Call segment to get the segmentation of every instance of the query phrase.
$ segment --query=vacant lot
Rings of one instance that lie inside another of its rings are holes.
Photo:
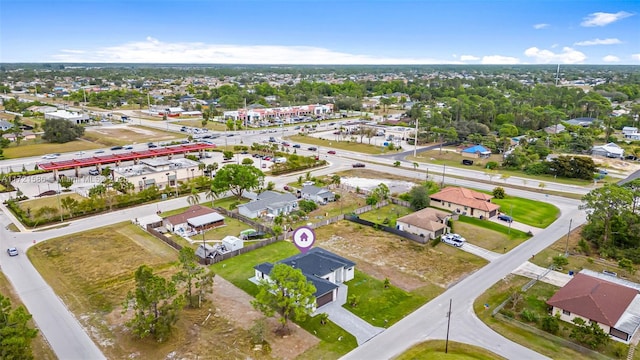
[[[177,259],[177,252],[130,223],[122,223],[71,236],[54,239],[38,244],[28,252],[29,257],[44,278],[80,321],[109,359],[133,358],[146,359],[179,358],[192,359],[198,358],[217,359],[242,358],[264,359],[271,358],[259,352],[254,352],[246,328],[237,325],[236,320],[246,315],[250,306],[246,300],[233,295],[233,288],[216,283],[212,297],[213,302],[195,310],[184,309],[171,337],[167,342],[159,344],[151,339],[135,340],[123,325],[125,321],[121,312],[121,304],[127,292],[134,287],[133,272],[144,263],[154,268],[157,273],[169,278],[175,271],[173,264]],[[267,335],[275,357],[292,360],[296,355],[292,349],[296,347]],[[295,334],[288,340],[313,346],[313,339],[297,338]],[[246,302],[245,307],[239,309],[233,304]],[[270,322],[275,328],[275,318]],[[306,333],[300,331],[300,336]]]
[[[511,250],[529,238],[530,236],[523,232],[515,229],[510,229],[503,225],[489,221],[464,216],[460,216],[459,220],[454,222],[453,228],[454,232],[458,233],[464,237],[470,243],[491,251],[502,253]]]
[[[540,228],[545,228],[547,227],[556,220],[560,213],[559,209],[553,205],[548,203],[527,199],[507,196],[503,199],[492,199],[491,201],[501,206],[500,212],[513,216],[514,220],[521,223]]]
[[[11,143],[9,147],[5,148],[3,154],[7,159],[37,156],[54,153],[85,151],[99,148],[104,146],[84,140],[77,140],[62,144],[48,143],[38,139],[36,140],[22,141],[18,147],[15,143]],[[20,168],[14,168],[13,171],[20,171]]]
[[[294,135],[285,138],[291,142],[320,146],[320,153],[325,153],[327,152],[322,150],[322,147],[330,147],[334,149],[339,149],[370,154],[382,154],[386,152],[386,148],[379,147],[367,144],[365,139],[365,143],[343,141],[339,141],[313,137],[314,136]]]
[[[171,124],[199,128],[203,128],[202,124],[202,120],[198,120],[196,119],[192,120],[184,119],[180,119],[177,121],[171,121]],[[227,130],[227,125],[219,122],[215,122],[209,121],[204,128],[215,131],[223,131]]]
[[[169,132],[137,126],[121,125],[113,125],[115,126],[93,127],[87,129],[83,138],[87,140],[103,146],[108,146],[121,145],[152,142],[176,140],[179,136],[177,134]]]

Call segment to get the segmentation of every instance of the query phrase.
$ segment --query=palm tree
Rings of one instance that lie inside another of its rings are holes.
[[[199,163],[198,165],[198,169],[201,171],[201,175],[204,176],[204,171],[206,167],[207,166],[203,163]]]
[[[214,205],[214,200],[217,199],[218,195],[217,191],[216,190],[212,185],[209,190],[206,194],[206,199],[210,199],[211,201],[211,206],[213,209]]]
[[[341,177],[338,175],[333,175],[331,178],[331,183],[337,185],[339,185],[341,182]]]
[[[415,171],[419,166],[420,165],[416,162],[413,162],[413,165]]]
[[[200,201],[200,196],[195,188],[192,188],[191,193],[187,198],[187,203],[188,201],[189,205],[195,205],[199,203]]]

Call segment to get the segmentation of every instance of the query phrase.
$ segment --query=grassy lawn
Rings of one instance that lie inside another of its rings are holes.
[[[545,301],[557,291],[557,287],[539,282],[523,293],[521,299],[515,304],[509,302],[501,312],[509,317],[512,317],[518,321],[509,321],[499,317],[492,317],[491,313],[494,308],[529,281],[529,278],[511,275],[495,284],[474,302],[474,309],[479,318],[494,330],[512,340],[553,359],[580,359],[585,358],[608,359],[608,357],[586,350],[582,353],[567,346],[566,342],[569,338],[572,325],[561,321],[560,330],[557,336],[545,332],[541,330],[531,330],[528,326],[537,328],[543,317],[547,315],[547,306]],[[525,309],[533,313],[537,321],[525,323],[520,314]],[[613,356],[613,349],[618,346],[616,341],[611,341],[605,352],[609,356]]]
[[[192,120],[184,119],[180,119],[180,117],[178,121],[171,121],[171,124],[199,128],[203,128],[202,124],[202,120],[190,119]],[[225,131],[227,128],[226,124],[215,121],[208,121],[205,127],[210,130],[217,131]]]
[[[447,354],[444,349],[446,345],[444,340],[431,340],[415,345],[406,351],[401,355],[395,358],[397,360],[412,360],[421,359],[440,360],[444,359],[451,360],[485,360],[504,359],[503,357],[484,349],[467,344],[449,341]]]
[[[523,232],[515,229],[509,231],[508,227],[490,221],[464,216],[460,216],[458,221],[453,222],[453,232],[458,233],[467,239],[468,242],[488,250],[501,253],[512,249],[519,245],[530,237],[530,236]]]
[[[392,285],[387,288],[384,287],[384,281],[368,276],[360,271],[356,270],[353,279],[346,283],[348,286],[348,298],[355,296],[358,300],[357,306],[353,306],[348,302],[342,306],[357,315],[361,318],[375,326],[387,328],[395,323],[427,302],[426,298],[420,295],[407,292]]]
[[[320,148],[320,153],[326,153],[326,148],[324,152],[322,147],[330,147],[335,149],[339,149],[368,154],[382,154],[386,153],[386,148],[376,146],[365,143],[342,141],[328,140],[311,136],[296,135],[286,137],[287,140],[294,143],[299,143],[311,145],[315,145]]]
[[[392,227],[394,227],[397,219],[408,214],[414,212],[409,208],[393,204],[390,204],[359,215],[360,218],[366,220],[380,224],[383,224],[384,220],[386,219],[390,220],[385,225]]]
[[[38,332],[38,335],[32,340],[31,345],[32,352],[34,356],[34,359],[39,359],[50,360],[57,359],[56,355],[46,341],[41,332]],[[20,299],[7,279],[1,271],[0,274],[0,293],[11,301],[11,308],[14,309],[22,305]],[[36,325],[32,319],[29,323],[30,328],[36,328]]]
[[[415,156],[408,156],[406,160],[411,161],[422,162],[443,165],[450,167],[454,167],[482,171],[487,175],[483,176],[488,180],[494,182],[506,176],[514,176],[527,178],[535,180],[553,182],[583,186],[592,184],[592,181],[588,180],[561,178],[555,178],[551,175],[543,175],[537,176],[525,174],[524,172],[515,170],[508,170],[500,169],[496,171],[486,171],[485,167],[488,162],[494,161],[501,165],[503,160],[501,155],[492,155],[487,159],[472,159],[475,163],[471,166],[461,165],[462,159],[470,159],[463,156],[453,148],[449,148],[445,147],[441,154],[439,150],[432,150],[423,152]]]
[[[258,287],[252,283],[248,279],[254,275],[254,266],[263,262],[276,262],[300,252],[292,243],[281,241],[229,259],[211,266],[215,273],[221,276],[252,296],[257,295]],[[320,344],[304,353],[301,358],[310,359],[317,359],[321,355],[331,359],[338,358],[357,346],[355,338],[340,328],[331,323],[321,327],[317,318],[309,318],[299,325],[322,340]],[[343,340],[338,340],[341,336]]]
[[[209,230],[205,232],[204,237],[206,241],[221,240],[228,235],[235,236],[239,236],[241,231],[253,228],[251,226],[238,220],[229,217],[225,217],[225,226],[217,227]],[[201,239],[202,235],[198,235],[193,238],[195,240]]]
[[[42,142],[42,140],[37,139],[33,140],[22,141],[18,147],[15,143],[10,143],[9,147],[5,148],[3,153],[6,159],[38,156],[54,153],[58,153],[86,151],[104,147],[103,145],[81,140],[77,140],[61,144],[50,143]],[[20,168],[15,168],[14,171],[20,171]]]
[[[23,201],[19,203],[20,208],[26,211],[30,211],[31,217],[36,218],[38,217],[36,215],[40,209],[44,207],[49,207],[54,209],[57,211],[57,215],[59,218],[60,212],[66,217],[69,213],[65,208],[61,207],[60,202],[63,198],[71,197],[79,201],[85,200],[85,198],[78,194],[74,192],[69,192],[67,193],[61,193],[59,197],[55,196],[44,197],[30,200]]]
[[[532,226],[540,228],[545,228],[555,221],[559,215],[560,212],[558,208],[549,203],[522,198],[509,196],[505,196],[505,199],[491,199],[492,202],[501,206],[500,211],[506,214],[512,215],[515,221]]]

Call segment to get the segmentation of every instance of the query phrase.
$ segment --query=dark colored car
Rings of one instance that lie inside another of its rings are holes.
[[[311,151],[315,151],[318,149],[315,147],[309,147],[308,150]]]
[[[121,150],[124,148],[121,146],[115,146],[110,149],[111,150]]]
[[[291,147],[295,148],[299,148],[302,147],[298,144],[295,144]]]
[[[497,218],[500,220],[504,221],[509,222],[509,223],[513,221],[513,218],[510,216],[503,214],[499,214]]]
[[[355,163],[351,166],[354,168],[364,168],[365,166],[365,164],[361,163]]]
[[[463,166],[464,165],[470,166],[474,164],[473,160],[467,159],[463,159],[462,162]]]

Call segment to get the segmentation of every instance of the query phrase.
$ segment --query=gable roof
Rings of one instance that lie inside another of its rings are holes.
[[[265,191],[264,193],[259,194],[258,199],[238,206],[239,207],[244,207],[248,210],[252,212],[258,211],[267,208],[276,208],[284,206],[286,204],[297,201],[297,198],[293,194],[289,193],[282,194],[274,192],[269,191]]]
[[[460,187],[446,187],[439,192],[432,195],[429,197],[432,199],[449,202],[489,212],[499,209],[499,205],[489,202],[493,197],[493,196],[468,189]]]
[[[409,214],[397,219],[396,221],[405,223],[409,225],[434,232],[435,232],[446,227],[443,221],[450,213],[432,208],[426,208]]]
[[[473,145],[475,146],[471,146],[462,150],[462,152],[466,153],[470,153],[491,154],[491,151],[481,145]]]
[[[592,151],[605,151],[609,153],[616,154],[622,154],[624,153],[624,149],[615,143],[608,143],[603,145],[597,146],[593,146]]]
[[[173,225],[185,223],[190,219],[205,215],[214,213],[218,213],[216,211],[210,208],[205,207],[201,205],[194,205],[189,207],[186,211],[180,214],[169,216],[164,219],[164,221],[168,222]]]
[[[580,273],[578,273],[562,288],[551,297],[547,302],[547,304],[576,314],[609,326],[615,326],[617,322],[639,292],[634,289]]]
[[[278,262],[301,270],[308,280],[312,282],[316,288],[316,292],[314,296],[319,297],[338,287],[339,286],[322,278],[339,268],[351,267],[356,266],[354,262],[319,247],[311,248],[307,253],[301,253],[285,259]],[[274,265],[270,263],[262,263],[253,268],[266,274],[270,273]]]
[[[301,189],[301,193],[312,195],[316,195],[327,192],[331,192],[328,189],[315,186],[316,185],[306,185]]]
[[[199,227],[220,221],[225,220],[224,216],[221,215],[215,212],[214,213],[210,213],[194,217],[189,218],[188,220],[188,224],[195,227]]]

